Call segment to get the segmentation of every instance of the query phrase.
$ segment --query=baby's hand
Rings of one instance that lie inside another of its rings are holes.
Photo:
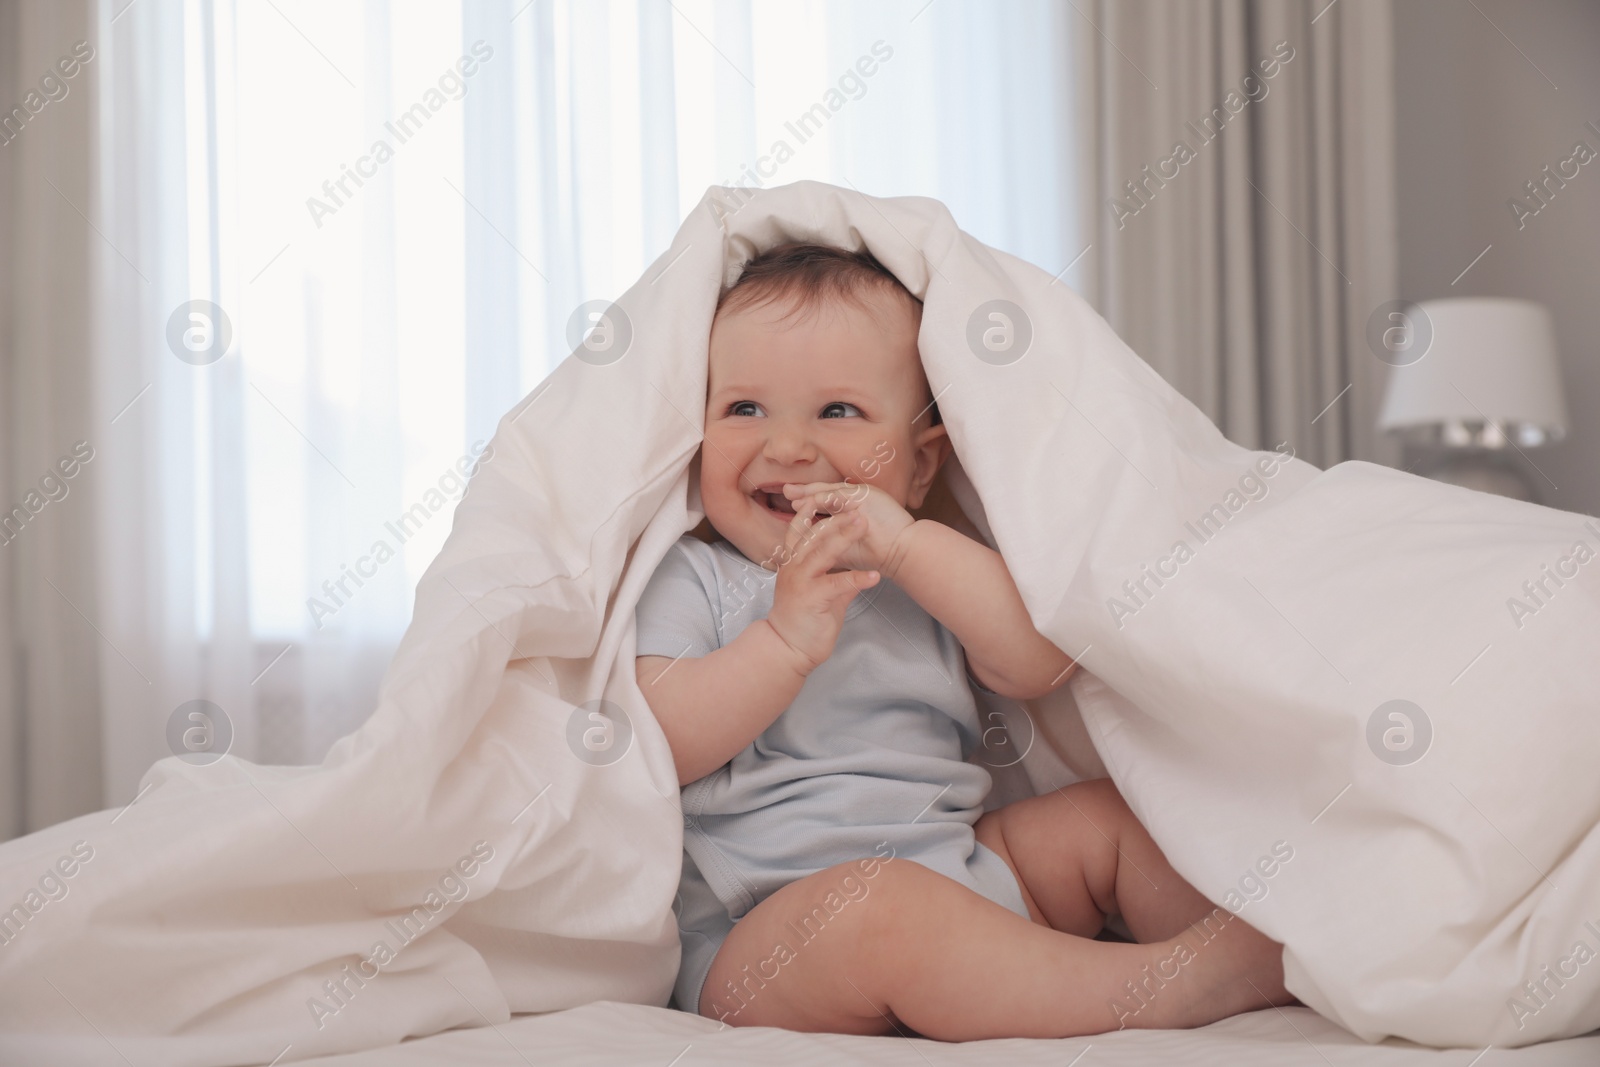
[[[865,522],[853,515],[828,518],[816,523],[791,551],[786,549],[777,568],[773,606],[767,617],[768,623],[799,656],[801,670],[808,674],[827,659],[833,650],[849,604],[859,590],[875,585],[879,575],[854,569],[829,574],[831,568],[840,564],[841,558],[864,534]]]
[[[795,506],[796,518],[791,524],[790,542],[794,541],[797,535],[804,536],[814,514],[820,511],[835,516],[858,514],[865,525],[864,535],[840,557],[842,565],[866,569],[885,570],[896,557],[896,541],[915,523],[913,517],[885,491],[867,483],[791,483],[784,486],[784,494]]]

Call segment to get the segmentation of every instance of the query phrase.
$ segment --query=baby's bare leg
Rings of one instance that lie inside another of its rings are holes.
[[[1062,930],[1093,938],[1109,914],[1120,914],[1139,943],[1183,941],[1189,951],[1159,968],[1120,976],[1128,1025],[1137,1025],[1177,971],[1189,977],[1198,997],[1194,1006],[1206,1022],[1245,1010],[1295,1002],[1283,987],[1282,947],[1227,910],[1214,906],[1174,870],[1108,778],[1080,783],[987,813],[976,826],[978,840],[1001,855],[1015,871],[1034,920]]]
[[[713,961],[701,994],[700,1013],[736,1025],[772,1026],[801,1031],[888,1035],[898,1028],[941,1039],[1072,1036],[1118,1028],[1108,1002],[1119,993],[1117,983],[1165,955],[1160,946],[1103,943],[1060,933],[1028,921],[966,887],[909,859],[890,859],[869,879],[853,864],[839,865],[796,881],[772,894],[737,923]],[[1173,1025],[1179,997],[1162,1004],[1168,1014],[1146,1013],[1138,1025]]]
[[[713,962],[701,995],[700,1013],[733,1024],[858,1034],[885,1034],[906,1030],[949,1041],[1001,1037],[1063,1037],[1104,1032],[1121,1027],[1186,1027],[1212,1021],[1208,989],[1191,964],[1134,1015],[1123,984],[1170,961],[1187,935],[1153,944],[1107,943],[1056,931],[1024,919],[966,887],[911,860],[882,860],[870,877],[853,864],[840,865],[796,881],[771,895],[737,923]]]

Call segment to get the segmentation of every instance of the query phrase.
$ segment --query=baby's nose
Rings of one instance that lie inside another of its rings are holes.
[[[816,457],[817,451],[815,444],[807,433],[799,427],[784,424],[774,425],[767,438],[766,450],[767,457],[775,462],[785,464],[810,461]]]

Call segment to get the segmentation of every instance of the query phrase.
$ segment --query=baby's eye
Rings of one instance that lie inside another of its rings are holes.
[[[822,414],[823,418],[829,418],[828,412],[836,408],[847,408],[856,415],[862,414],[857,407],[846,402],[832,402],[824,407]],[[848,416],[838,416],[842,418]]]
[[[754,415],[756,411],[741,410],[747,408],[759,410],[759,405],[751,401],[739,401],[731,404],[726,412],[730,415]]]

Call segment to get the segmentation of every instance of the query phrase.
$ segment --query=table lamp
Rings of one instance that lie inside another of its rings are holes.
[[[1392,367],[1378,426],[1425,452],[1415,472],[1440,481],[1536,502],[1540,492],[1512,457],[1564,437],[1567,415],[1551,316],[1543,305],[1521,299],[1472,297],[1422,301],[1390,314],[1381,355]]]

